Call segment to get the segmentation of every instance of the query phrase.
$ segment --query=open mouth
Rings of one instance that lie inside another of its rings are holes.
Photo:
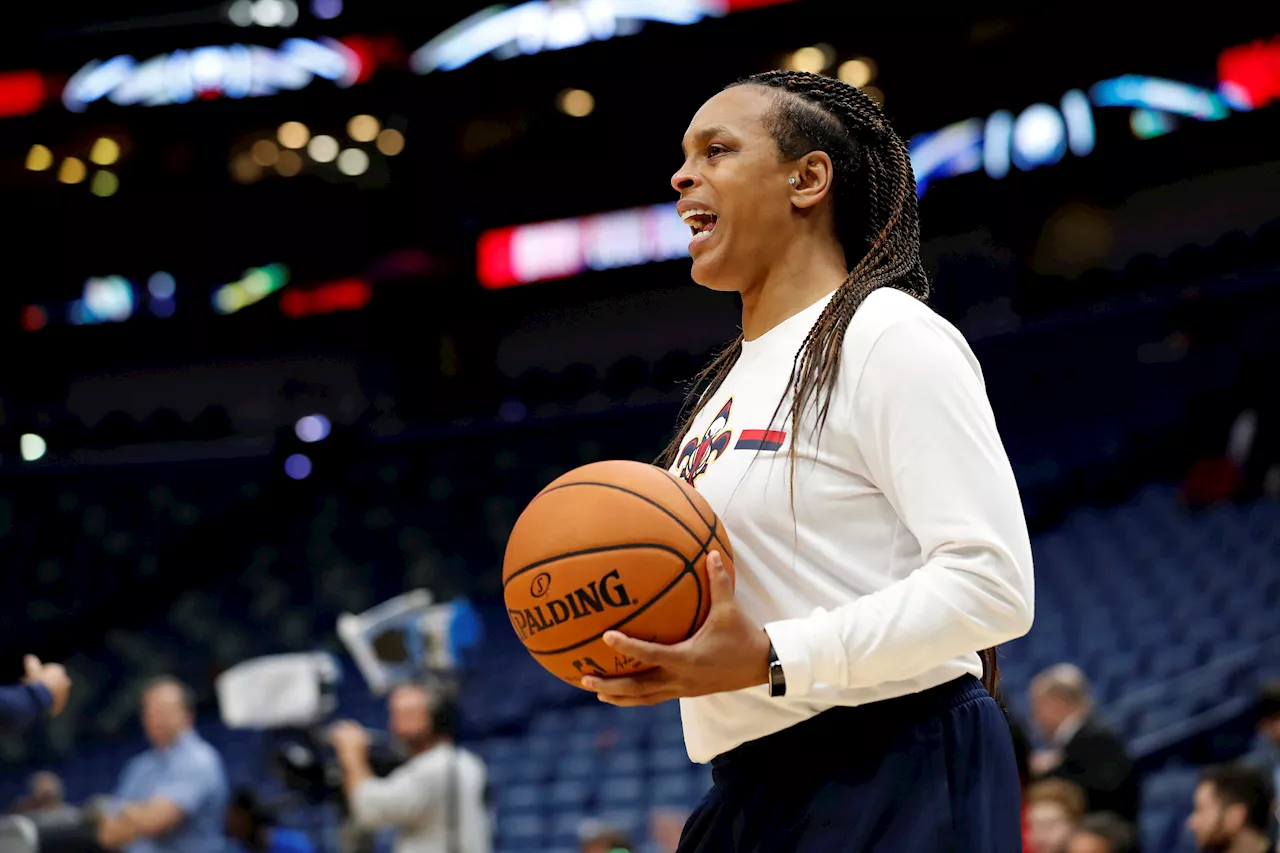
[[[680,217],[691,228],[694,242],[708,238],[714,230],[719,216],[710,210],[693,208],[682,212]]]

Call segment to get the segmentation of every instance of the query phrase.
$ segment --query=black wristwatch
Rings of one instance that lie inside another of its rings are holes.
[[[770,642],[769,653],[768,684],[770,696],[776,698],[786,696],[786,682],[785,675],[774,646]]]

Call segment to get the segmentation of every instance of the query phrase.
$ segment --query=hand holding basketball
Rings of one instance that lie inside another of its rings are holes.
[[[654,668],[632,676],[583,678],[583,687],[597,692],[601,701],[620,706],[654,705],[670,700],[738,690],[767,683],[770,640],[764,630],[750,619],[735,601],[732,576],[717,551],[711,551],[707,558],[711,604],[707,619],[698,631],[687,640],[669,646],[637,640],[616,631],[610,631],[603,635],[604,642],[619,654],[633,657]]]

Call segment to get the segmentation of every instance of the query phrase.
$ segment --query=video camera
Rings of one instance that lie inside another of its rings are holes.
[[[234,666],[219,677],[216,686],[221,716],[227,727],[269,731],[268,762],[287,787],[310,803],[332,803],[345,813],[346,804],[341,788],[341,772],[329,742],[328,725],[338,709],[338,692],[343,673],[337,658],[327,652],[259,657]],[[342,613],[337,622],[338,633],[373,695],[382,696],[401,683],[431,683],[438,700],[433,712],[437,731],[457,731],[456,677],[468,653],[477,646],[482,636],[478,614],[465,599],[436,604],[429,590],[414,590],[380,604],[360,614]],[[375,775],[386,776],[407,760],[387,732],[371,731],[370,763]]]

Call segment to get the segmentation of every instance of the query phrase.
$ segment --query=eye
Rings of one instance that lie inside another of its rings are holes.
[[[725,146],[718,143],[713,143],[707,146],[707,152],[708,156],[713,157],[727,152],[728,150]]]

